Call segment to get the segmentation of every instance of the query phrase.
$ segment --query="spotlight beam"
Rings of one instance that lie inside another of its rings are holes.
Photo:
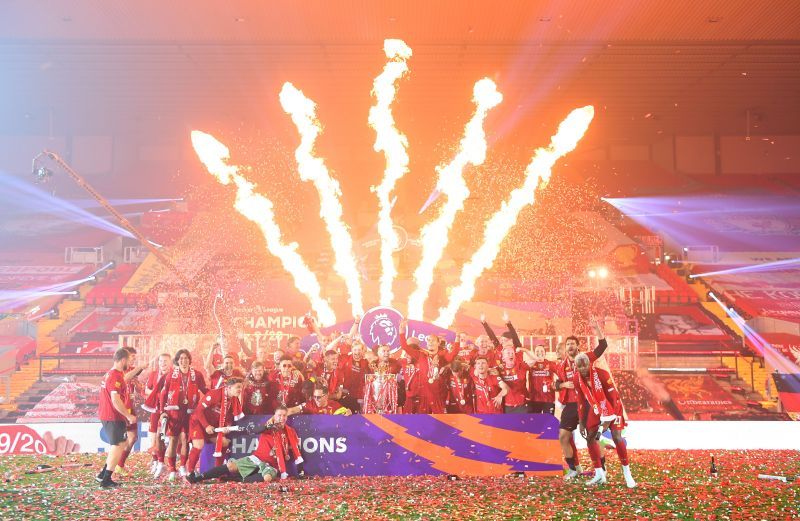
[[[709,292],[709,296],[715,301],[739,328],[744,336],[756,350],[766,361],[770,365],[782,373],[796,374],[800,373],[800,367],[790,361],[777,350],[753,328],[732,308],[727,307],[713,292]]]
[[[50,159],[60,166],[75,182],[85,190],[107,211],[116,218],[120,225],[133,235],[143,245],[164,265],[175,274],[178,279],[185,288],[192,288],[193,286],[167,257],[153,245],[150,242],[129,220],[120,213],[76,171],[56,153],[48,150],[44,150],[34,158],[34,166],[40,158],[46,157]]]
[[[690,275],[690,278],[712,277],[714,276],[741,273],[778,270],[794,266],[800,263],[800,258],[794,258],[790,259],[787,259],[752,265],[743,266],[739,267]]]

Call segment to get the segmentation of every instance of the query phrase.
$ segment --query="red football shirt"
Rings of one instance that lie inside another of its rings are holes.
[[[124,373],[116,369],[111,369],[103,378],[101,383],[99,405],[98,411],[99,419],[103,421],[127,421],[123,415],[117,411],[112,402],[111,395],[113,392],[117,392],[124,403],[126,402],[127,398],[128,387],[124,380]]]
[[[244,374],[242,372],[238,367],[234,367],[234,368],[230,376],[226,376],[223,371],[219,369],[214,371],[211,375],[209,379],[209,389],[218,389],[224,387],[225,383],[228,378],[244,378]]]
[[[539,402],[550,403],[554,402],[555,395],[553,384],[553,379],[556,369],[554,361],[544,360],[535,362],[530,368],[529,376],[530,378],[530,390],[529,397],[532,402]]]
[[[526,404],[527,388],[526,381],[528,370],[527,366],[521,362],[517,362],[513,368],[506,368],[504,364],[499,368],[499,372],[502,379],[509,387],[509,391],[505,397],[505,405],[509,407],[517,407]]]
[[[567,356],[557,368],[557,375],[560,382],[574,382],[575,368],[574,360],[570,360]],[[559,400],[562,404],[577,403],[577,389],[562,388],[559,392]],[[590,362],[596,361],[598,357],[595,353],[590,351],[586,353],[589,358]]]
[[[498,413],[503,412],[501,408],[495,406],[492,400],[500,393],[500,387],[498,383],[498,377],[493,375],[488,375],[482,379],[473,374],[472,377],[474,385],[475,401],[475,412],[479,414]]]

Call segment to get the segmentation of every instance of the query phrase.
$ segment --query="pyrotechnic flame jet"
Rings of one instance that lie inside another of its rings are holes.
[[[467,124],[457,154],[448,164],[437,166],[438,177],[435,191],[447,195],[447,202],[442,206],[437,218],[427,223],[421,230],[422,253],[420,263],[414,273],[416,288],[409,298],[408,317],[413,320],[422,320],[424,307],[433,279],[434,269],[441,259],[449,239],[448,235],[458,212],[462,210],[470,192],[463,176],[463,171],[467,164],[480,165],[485,161],[487,144],[483,123],[489,110],[502,102],[502,95],[497,91],[496,86],[490,79],[485,78],[475,83],[473,91],[473,100],[476,105],[475,113]]]
[[[393,281],[397,273],[393,260],[393,251],[398,247],[398,239],[394,231],[391,213],[390,195],[399,179],[408,171],[409,157],[406,150],[408,145],[406,136],[396,129],[391,108],[396,93],[395,83],[409,71],[406,62],[413,52],[402,40],[388,39],[384,42],[384,52],[389,60],[381,73],[374,81],[372,93],[376,99],[376,104],[370,108],[368,122],[376,131],[375,151],[384,153],[386,166],[383,179],[377,187],[373,186],[372,191],[376,193],[379,206],[377,226],[381,244],[380,252],[381,274],[379,289],[379,303],[385,307],[393,304]]]
[[[192,143],[196,153],[209,172],[223,185],[234,183],[237,189],[234,208],[247,218],[257,224],[265,239],[268,250],[280,260],[285,270],[290,273],[298,290],[309,299],[312,309],[317,315],[321,325],[328,326],[335,324],[336,318],[333,310],[327,301],[321,297],[321,287],[315,275],[308,267],[296,250],[298,245],[294,242],[287,244],[283,242],[281,230],[275,221],[272,202],[263,195],[254,193],[254,184],[248,181],[238,173],[238,167],[227,164],[230,155],[227,147],[209,134],[194,130],[191,134]]]
[[[331,177],[323,159],[314,155],[314,146],[317,136],[322,132],[315,113],[316,104],[290,83],[285,82],[279,96],[284,111],[291,116],[301,138],[301,142],[295,152],[296,159],[300,176],[303,181],[312,181],[320,196],[320,214],[328,230],[335,258],[334,268],[337,274],[344,280],[350,299],[353,316],[364,315],[361,285],[356,260],[354,255],[352,238],[342,218],[341,191],[338,181]]]
[[[496,213],[487,221],[484,231],[484,242],[473,255],[468,263],[463,266],[459,285],[451,290],[447,306],[439,309],[440,313],[434,324],[446,328],[451,325],[460,306],[473,297],[477,278],[487,269],[491,267],[499,251],[500,245],[514,225],[521,210],[535,201],[537,187],[544,188],[549,180],[553,166],[557,160],[573,150],[586,131],[594,116],[594,107],[587,106],[573,110],[559,126],[557,133],[551,139],[550,145],[546,148],[537,149],[531,161],[526,168],[523,186],[514,190]]]

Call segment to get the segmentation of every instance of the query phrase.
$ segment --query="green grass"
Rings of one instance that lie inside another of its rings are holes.
[[[758,473],[797,476],[800,472],[800,453],[792,451],[714,451],[720,474],[716,480],[709,477],[711,451],[631,451],[632,470],[640,486],[633,490],[625,488],[615,454],[609,454],[609,485],[589,489],[582,483],[566,483],[560,478],[469,478],[451,482],[442,477],[410,477],[316,478],[303,481],[287,481],[288,492],[282,492],[276,483],[248,485],[229,483],[189,486],[183,483],[153,482],[146,470],[150,460],[147,454],[132,455],[127,466],[135,471],[131,477],[118,479],[126,485],[114,491],[102,491],[93,479],[103,459],[98,455],[75,455],[58,458],[16,456],[0,458],[0,475],[7,478],[0,491],[0,519],[270,519],[486,519],[800,519],[800,482],[784,483],[757,480]],[[73,462],[93,463],[93,467],[65,469],[43,474],[23,475],[40,462],[55,465]]]

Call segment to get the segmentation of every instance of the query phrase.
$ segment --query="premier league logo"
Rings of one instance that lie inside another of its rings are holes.
[[[369,346],[373,348],[379,345],[389,345],[393,351],[399,348],[399,324],[403,317],[397,310],[389,307],[376,307],[367,311],[360,324],[359,331],[361,337]]]

